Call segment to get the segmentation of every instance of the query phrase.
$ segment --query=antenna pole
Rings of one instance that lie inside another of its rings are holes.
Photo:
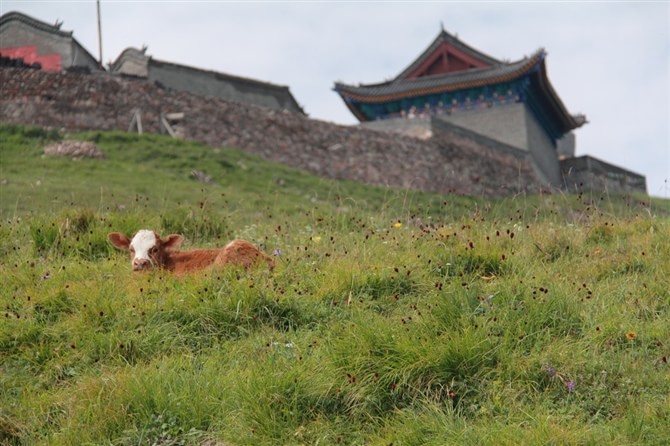
[[[99,51],[99,63],[102,68],[103,65],[102,41],[101,24],[100,4],[100,0],[96,0],[97,8],[97,19],[98,29]]]

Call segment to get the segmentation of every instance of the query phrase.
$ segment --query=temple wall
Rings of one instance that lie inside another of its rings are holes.
[[[398,118],[362,123],[363,127],[399,133],[406,135],[425,139],[433,136],[434,122],[444,122],[450,123],[459,128],[450,127],[450,131],[465,135],[466,133],[457,128],[475,133],[466,137],[470,139],[476,139],[482,144],[487,144],[491,150],[515,150],[528,155],[528,159],[532,164],[536,175],[543,183],[556,187],[561,187],[562,183],[556,150],[534,117],[524,104],[511,104],[506,106],[496,107],[475,112],[460,112],[449,115],[440,115],[438,119],[434,121],[429,117],[418,117],[410,119]]]
[[[554,186],[560,187],[562,183],[557,152],[552,142],[529,109],[524,105],[525,128],[527,136],[527,148],[530,152],[532,156],[533,162],[543,179]]]
[[[432,118],[430,121],[432,132],[435,138],[446,138],[463,147],[475,147],[484,148],[489,151],[507,155],[522,160],[532,163],[532,159],[529,152],[518,148],[465,128],[454,124],[441,116]]]
[[[144,132],[160,133],[160,114],[179,112],[185,113],[179,126],[184,138],[201,142],[214,147],[236,147],[274,161],[305,170],[327,178],[351,180],[369,184],[418,189],[435,192],[490,197],[536,192],[543,188],[526,158],[500,150],[493,150],[481,141],[465,137],[447,129],[439,129],[439,136],[426,140],[351,126],[342,126],[307,118],[303,115],[256,106],[239,104],[212,97],[207,98],[187,93],[163,89],[141,79],[122,78],[107,74],[86,74],[0,68],[0,122],[27,124],[70,131],[89,130],[127,130],[136,107],[140,110]]]
[[[472,111],[461,111],[455,112],[449,115],[441,115],[442,118],[457,125],[518,148],[528,150],[528,136],[526,130],[525,105],[517,103],[496,106],[486,109],[479,109]]]
[[[557,141],[557,150],[559,159],[568,158],[574,157],[576,152],[576,135],[572,131],[565,134],[562,138]]]
[[[433,136],[432,123],[432,119],[427,116],[425,117],[417,117],[412,119],[400,118],[393,118],[374,121],[363,122],[359,125],[364,128],[369,129],[387,132],[399,133],[406,136],[409,136],[421,139],[428,139]]]
[[[522,103],[513,103],[494,107],[487,109],[478,109],[474,111],[455,112],[450,115],[442,115],[441,118],[449,122],[500,142],[530,152],[536,174],[542,181],[555,187],[560,187],[562,183],[556,149],[526,105]]]

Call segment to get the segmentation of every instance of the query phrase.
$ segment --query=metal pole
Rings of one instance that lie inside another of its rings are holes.
[[[100,0],[96,0],[97,8],[97,19],[98,27],[99,49],[99,63],[102,68],[103,65],[102,41],[101,24],[100,4]]]

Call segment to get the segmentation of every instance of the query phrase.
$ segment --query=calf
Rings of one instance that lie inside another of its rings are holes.
[[[238,265],[248,268],[262,262],[266,262],[272,272],[274,266],[274,260],[262,252],[250,242],[243,240],[233,240],[221,249],[201,249],[185,251],[178,251],[179,247],[183,241],[183,236],[174,234],[161,238],[156,232],[149,230],[140,230],[131,239],[122,233],[114,232],[108,234],[108,238],[115,247],[130,251],[132,271],[140,271],[163,268],[179,275],[213,266]]]

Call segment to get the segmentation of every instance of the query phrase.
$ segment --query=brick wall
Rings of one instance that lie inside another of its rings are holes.
[[[106,130],[127,130],[135,108],[141,109],[143,129],[148,132],[160,132],[160,114],[182,112],[186,115],[180,125],[184,138],[199,141],[212,146],[236,147],[274,161],[302,169],[328,178],[353,180],[370,184],[419,189],[429,191],[491,197],[537,191],[541,187],[528,161],[521,157],[494,150],[477,140],[467,140],[447,128],[440,130],[440,135],[427,141],[353,126],[343,126],[311,119],[299,114],[228,102],[160,88],[146,81],[122,78],[106,74],[82,74],[1,68],[0,73],[0,121],[74,131],[95,129]]]

